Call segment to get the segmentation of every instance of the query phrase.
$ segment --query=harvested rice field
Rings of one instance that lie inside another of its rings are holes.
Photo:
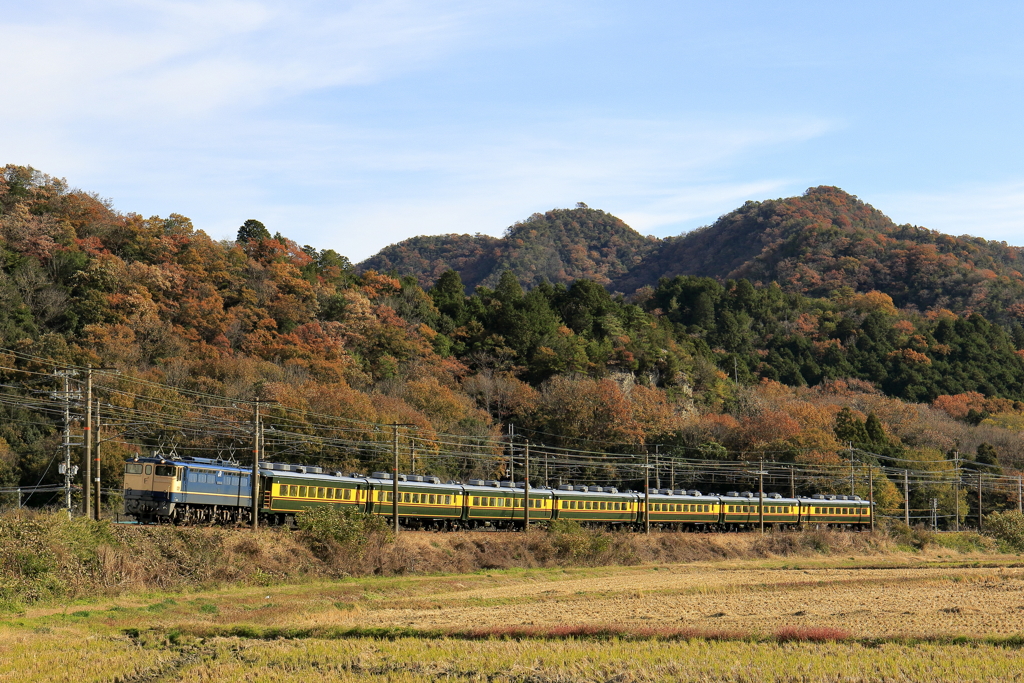
[[[507,570],[458,575],[350,579],[331,583],[225,589],[184,595],[157,595],[0,615],[0,681],[310,681],[535,681],[1024,681],[1024,564],[1017,556],[954,556],[821,558],[804,561],[736,561],[637,567]]]

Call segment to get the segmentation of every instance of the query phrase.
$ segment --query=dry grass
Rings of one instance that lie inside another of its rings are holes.
[[[347,682],[390,681],[396,682],[457,681],[515,682],[596,681],[637,682],[718,681],[744,682],[753,681],[998,681],[1021,680],[1018,652],[985,646],[905,646],[890,644],[873,647],[842,643],[756,643],[695,640],[671,642],[661,641],[493,641],[423,640],[410,638],[386,641],[363,639],[344,641],[278,641],[253,644],[230,639],[214,641],[216,657],[181,668],[176,679],[184,682],[252,680],[257,671],[259,681],[288,683],[318,679]]]
[[[492,571],[450,576],[372,577],[296,585],[212,589],[185,596],[162,594],[80,609],[36,608],[0,623],[0,680],[239,681],[433,681],[442,680],[539,683],[570,681],[946,681],[1021,680],[1018,648],[1024,645],[1022,616],[1024,605],[1024,570],[1016,568],[878,565],[878,556],[843,560],[862,567],[838,567],[819,557],[783,569],[779,560],[742,560],[674,566]],[[886,613],[886,601],[918,602],[927,594],[938,596],[913,626],[898,627],[908,615]],[[859,596],[872,608],[861,617],[851,596]],[[811,606],[801,615],[789,611],[792,600]],[[1005,629],[987,628],[989,618],[1001,619]]]

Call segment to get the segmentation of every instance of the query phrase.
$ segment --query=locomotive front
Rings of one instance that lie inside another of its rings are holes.
[[[180,494],[182,485],[183,468],[162,459],[135,459],[125,463],[124,478],[124,505],[125,513],[134,516],[140,523],[163,517],[171,517],[174,511],[176,494]]]

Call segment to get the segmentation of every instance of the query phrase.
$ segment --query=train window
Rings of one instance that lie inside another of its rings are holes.
[[[175,468],[173,466],[163,465],[157,465],[155,469],[155,476],[164,476],[166,477],[173,476]]]
[[[445,495],[444,498],[444,504],[447,505],[451,505],[451,496],[449,495]]]
[[[572,509],[576,509],[577,505],[577,501],[569,501],[569,508]]]
[[[479,506],[480,504],[480,498],[478,497],[473,497],[472,500],[472,506]]]
[[[143,473],[143,465],[136,463],[125,463],[125,474],[139,474]]]
[[[351,489],[345,489],[344,492],[344,500],[350,500],[351,498],[351,493],[352,493]]]
[[[145,474],[148,475],[152,474],[152,465],[145,465]]]
[[[316,493],[315,497],[320,498],[325,498],[326,496],[326,492],[324,487],[317,487],[316,489]]]
[[[508,498],[504,498],[504,507],[512,507],[512,499]]]
[[[299,486],[299,490],[298,497],[305,498],[307,494],[307,487],[305,486]]]
[[[413,493],[412,496],[412,503],[417,504],[421,502],[420,497],[421,499],[421,495],[417,493]]]
[[[335,489],[331,488],[326,488],[325,492],[326,494],[326,498],[329,499],[334,499],[334,495]]]

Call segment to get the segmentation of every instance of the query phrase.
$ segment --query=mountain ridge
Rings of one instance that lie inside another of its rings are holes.
[[[921,310],[981,311],[1004,321],[1024,314],[1013,307],[1024,294],[1024,249],[972,236],[957,237],[909,224],[899,225],[868,203],[834,186],[811,187],[801,196],[747,202],[707,226],[670,238],[645,237],[611,214],[581,205],[573,209],[555,209],[510,226],[501,239],[477,234],[477,256],[460,251],[469,236],[415,237],[390,246],[356,267],[415,276],[425,288],[433,285],[440,273],[450,268],[459,272],[469,291],[480,285],[493,287],[504,270],[511,270],[527,288],[545,282],[568,284],[583,277],[595,280],[612,291],[628,294],[676,275],[710,276],[720,280],[746,278],[757,284],[778,283],[786,291],[821,297],[846,287],[856,292],[881,291],[891,296],[897,306]],[[425,254],[417,244],[431,239],[431,252]]]

